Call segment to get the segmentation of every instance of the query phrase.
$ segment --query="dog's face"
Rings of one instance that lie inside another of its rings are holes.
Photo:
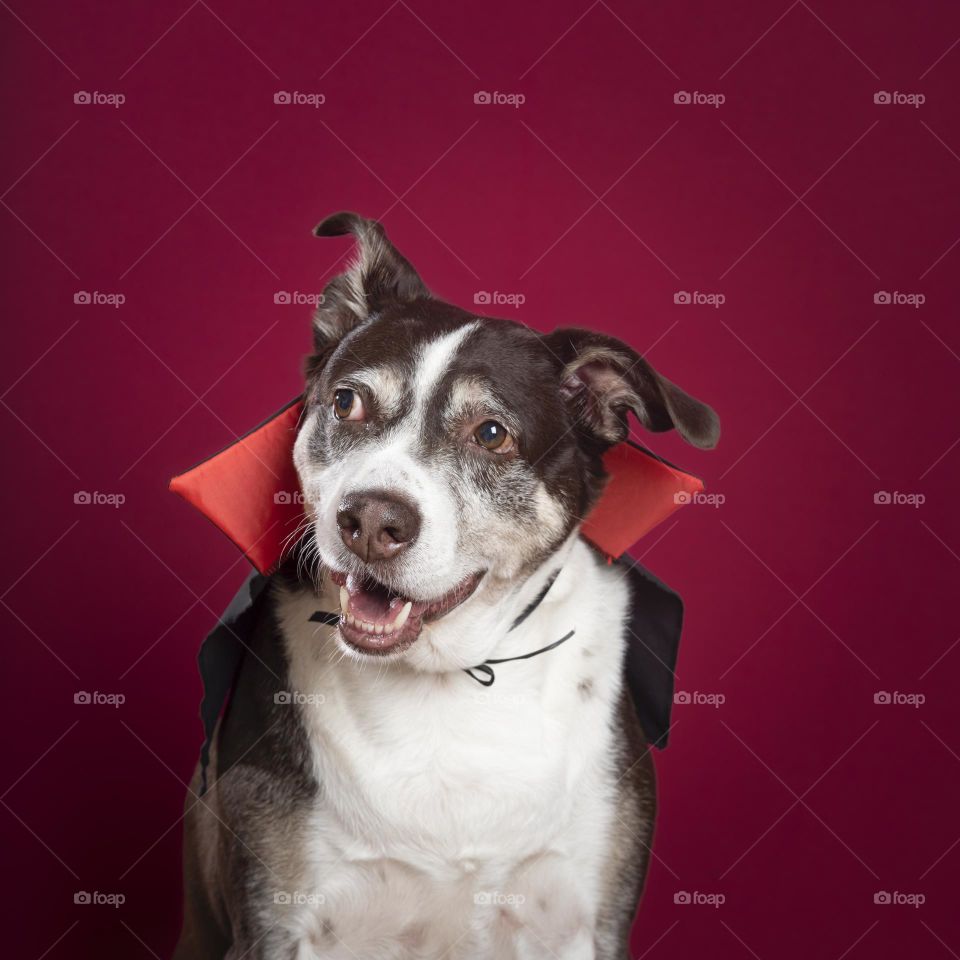
[[[318,235],[355,234],[360,256],[348,272],[330,281],[314,320],[316,354],[309,360],[306,408],[294,453],[311,523],[307,540],[317,560],[341,588],[340,640],[357,655],[402,656],[419,637],[425,624],[461,616],[464,607],[483,606],[487,613],[564,545],[603,490],[602,452],[626,436],[628,409],[653,431],[676,427],[687,440],[703,448],[715,444],[719,430],[714,412],[661,377],[623,342],[583,330],[565,329],[545,337],[515,322],[478,316],[433,299],[412,267],[390,244],[379,224],[345,213],[322,222]],[[482,636],[450,648],[450,663],[435,649],[434,667],[469,666],[485,659]]]

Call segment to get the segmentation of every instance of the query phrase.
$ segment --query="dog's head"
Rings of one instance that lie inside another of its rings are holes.
[[[295,446],[295,459],[311,523],[307,540],[313,557],[341,587],[340,639],[353,654],[398,656],[411,649],[426,623],[457,621],[456,639],[417,656],[419,666],[436,669],[470,666],[487,658],[492,640],[488,615],[470,618],[482,628],[469,630],[464,607],[489,615],[568,541],[605,486],[602,452],[628,435],[628,411],[652,432],[674,428],[695,447],[713,447],[720,429],[714,412],[661,376],[631,348],[613,337],[569,327],[544,336],[516,322],[479,316],[433,298],[413,267],[389,242],[380,224],[346,212],[324,220],[315,231],[319,236],[355,235],[359,253],[349,269],[328,284],[314,318],[314,354],[308,359],[305,413]]]

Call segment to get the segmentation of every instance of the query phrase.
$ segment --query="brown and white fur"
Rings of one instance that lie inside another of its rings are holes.
[[[578,535],[579,524],[603,490],[602,452],[625,436],[628,410],[650,430],[677,429],[691,444],[712,447],[719,432],[714,412],[670,383],[621,341],[580,329],[564,329],[545,336],[513,322],[478,316],[434,299],[376,222],[341,213],[321,223],[319,235],[354,234],[360,251],[355,264],[328,284],[314,322],[315,352],[308,362],[306,404],[293,455],[307,506],[307,527],[296,561],[276,575],[212,752],[209,793],[188,799],[185,851],[186,907],[177,960],[218,957],[299,960],[577,960],[622,958],[647,866],[655,806],[653,767],[622,678],[629,591],[618,568],[608,566]],[[575,636],[549,653],[499,666],[494,686],[483,688],[463,671],[487,660],[519,656],[553,642],[573,629]],[[513,631],[509,628],[559,570],[541,605]],[[343,612],[336,626],[309,621],[317,609]]]

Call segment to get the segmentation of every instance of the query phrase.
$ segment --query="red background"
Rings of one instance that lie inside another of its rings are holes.
[[[685,596],[688,611],[677,688],[726,697],[722,706],[678,705],[670,749],[657,757],[662,795],[653,866],[634,937],[636,958],[957,956],[960,777],[956,587],[960,560],[957,287],[960,185],[960,11],[954,3],[628,3],[618,0],[463,5],[411,0],[351,3],[12,3],[0,12],[5,32],[1,236],[8,293],[2,358],[6,528],[2,604],[8,692],[0,702],[8,749],[2,804],[10,957],[167,956],[179,925],[179,814],[200,741],[196,646],[247,572],[231,545],[165,490],[168,477],[228,442],[298,392],[310,308],[274,304],[276,291],[319,292],[348,247],[309,236],[321,216],[346,207],[379,218],[438,295],[468,306],[477,290],[523,294],[524,304],[499,311],[545,330],[576,322],[625,337],[667,375],[717,407],[725,428],[719,449],[707,455],[660,436],[653,448],[703,476],[725,503],[687,507],[637,546],[644,562]],[[123,907],[74,905],[75,891],[124,894]],[[325,94],[322,107],[274,104],[277,90]],[[477,90],[524,94],[521,107],[474,104]],[[74,104],[75,91],[125,94],[122,107]],[[75,691],[124,694],[122,707],[73,704]],[[876,891],[924,894],[923,906],[874,905]],[[724,294],[722,307],[674,304],[676,291]],[[679,90],[725,94],[722,107],[672,102]],[[76,491],[123,494],[122,507],[74,504]],[[873,103],[879,90],[925,94],[923,106]],[[74,304],[76,291],[124,294],[123,306]],[[876,291],[924,294],[923,306],[874,304]],[[722,907],[675,904],[677,891],[724,895]],[[925,695],[923,706],[874,704],[876,691]],[[878,490],[924,495],[923,505],[874,504]]]

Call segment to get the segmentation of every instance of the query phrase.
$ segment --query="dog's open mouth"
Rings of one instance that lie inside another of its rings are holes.
[[[462,603],[472,595],[484,575],[480,572],[469,576],[447,593],[431,601],[417,601],[408,599],[376,582],[331,570],[330,577],[340,588],[341,613],[339,623],[341,635],[347,644],[365,653],[375,655],[399,652],[407,647],[417,639],[424,624],[436,620]]]

